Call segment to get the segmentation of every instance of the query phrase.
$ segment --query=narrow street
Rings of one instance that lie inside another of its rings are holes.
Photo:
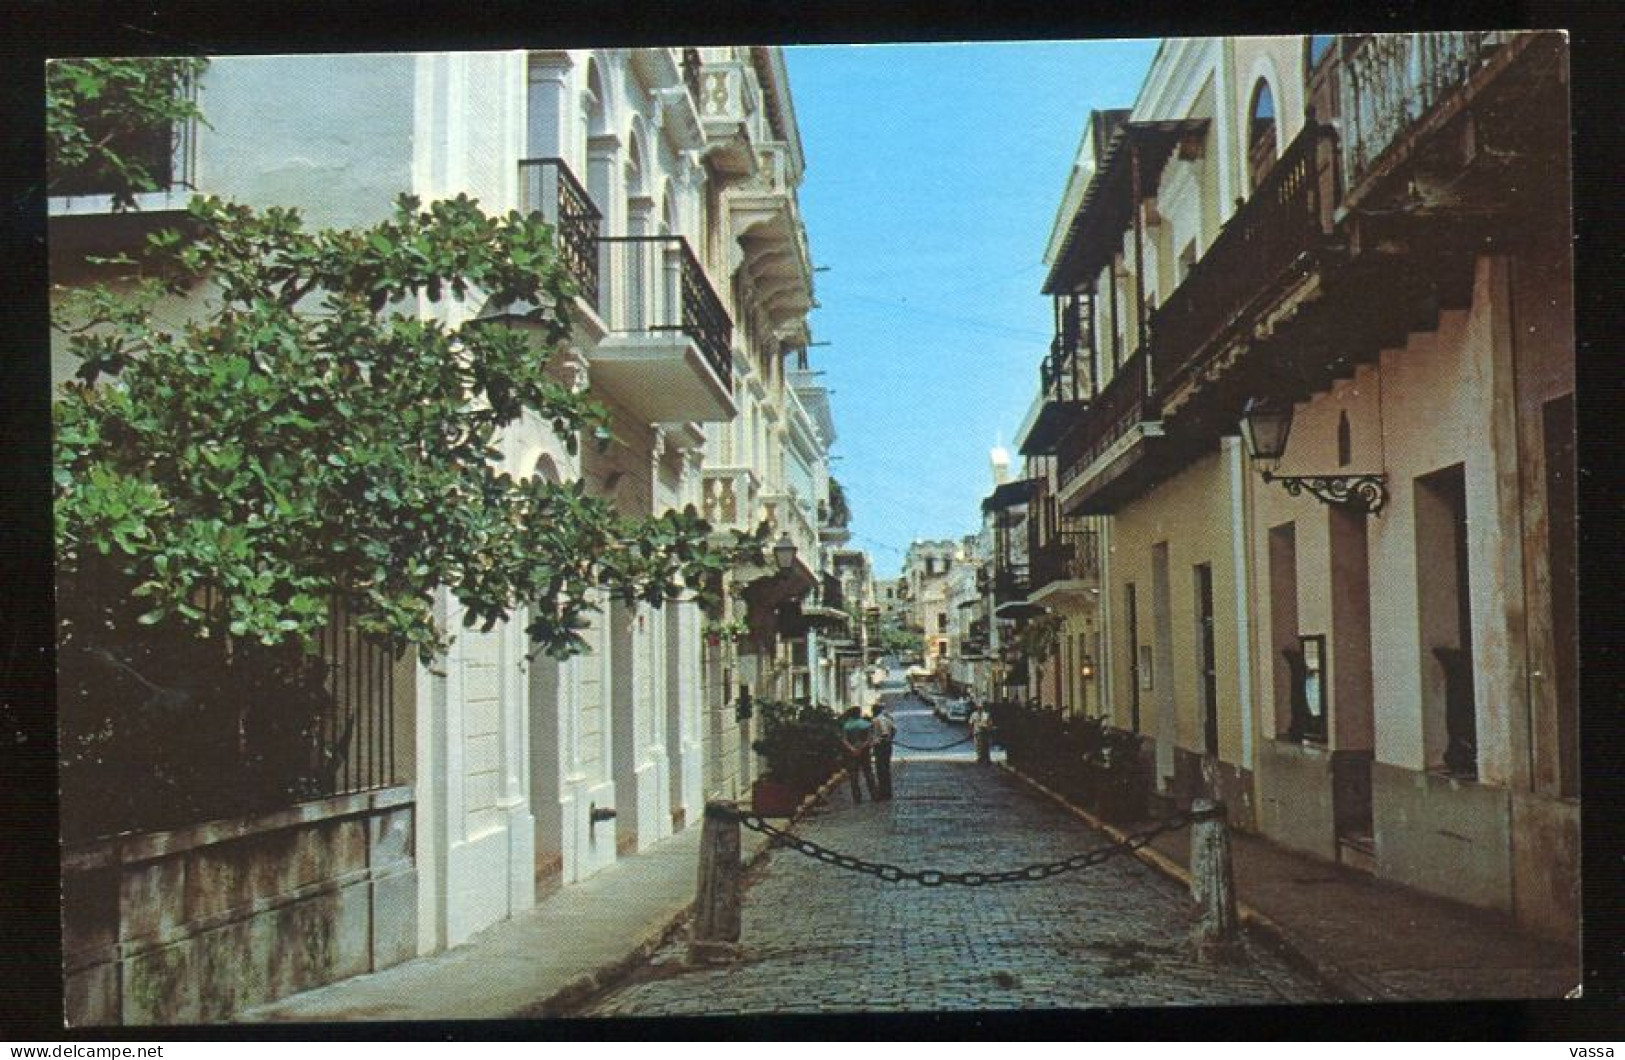
[[[905,1011],[1271,1003],[1326,1000],[1316,987],[1253,942],[1234,964],[1205,964],[1196,960],[1187,941],[1192,907],[1186,891],[1129,856],[1032,884],[931,888],[889,883],[824,864],[788,850],[776,850],[754,873],[746,894],[741,960],[720,968],[685,966],[686,942],[670,944],[626,983],[581,1014],[602,1017],[872,1011]],[[997,766],[978,766],[967,743],[941,751],[898,751],[893,802],[852,804],[844,786],[826,807],[796,826],[797,833],[837,851],[910,868],[996,870],[1056,859],[1102,845],[1108,840]],[[942,723],[917,699],[892,696],[901,743],[937,749],[965,737],[964,725]]]

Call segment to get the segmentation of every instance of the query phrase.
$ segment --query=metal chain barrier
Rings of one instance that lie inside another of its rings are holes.
[[[975,737],[969,735],[956,741],[938,746],[918,746],[904,743],[894,737],[892,742],[895,747],[913,751],[937,751],[949,749],[971,742]]]
[[[710,804],[706,810],[733,817],[744,827],[769,837],[775,846],[787,847],[813,859],[861,874],[870,875],[888,882],[912,882],[927,887],[950,885],[976,887],[995,884],[1037,882],[1060,874],[1092,868],[1113,858],[1142,848],[1161,835],[1181,829],[1195,822],[1215,818],[1225,813],[1222,808],[1183,811],[1165,819],[1149,830],[1128,835],[1120,841],[1056,861],[1036,863],[1010,870],[987,872],[949,872],[937,870],[911,870],[840,853],[770,824],[760,815]]]

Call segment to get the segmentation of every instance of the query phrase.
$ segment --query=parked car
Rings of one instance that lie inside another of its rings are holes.
[[[972,711],[972,706],[969,700],[962,698],[953,698],[945,701],[943,709],[943,721],[962,723],[967,722]]]

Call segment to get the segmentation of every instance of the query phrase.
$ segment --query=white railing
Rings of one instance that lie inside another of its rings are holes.
[[[745,467],[704,468],[701,479],[702,495],[702,514],[715,531],[724,532],[734,530],[749,532],[755,529],[763,517],[759,504],[757,479],[754,470]]]

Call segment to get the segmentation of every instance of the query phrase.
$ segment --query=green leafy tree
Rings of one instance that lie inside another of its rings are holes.
[[[189,90],[207,66],[206,59],[187,57],[62,59],[49,62],[46,72],[46,127],[48,190],[50,194],[111,194],[116,209],[133,208],[136,194],[166,187],[178,129],[182,123],[203,118]]]
[[[921,656],[925,647],[922,635],[892,622],[883,621],[880,626],[878,637],[878,645],[882,653],[908,658]]]
[[[65,299],[62,325],[82,368],[56,405],[57,537],[64,578],[112,566],[144,603],[138,623],[172,622],[272,645],[315,637],[327,621],[329,599],[339,598],[365,633],[430,660],[446,641],[433,613],[437,588],[454,590],[464,625],[489,629],[521,604],[533,604],[528,632],[537,644],[560,659],[578,651],[593,589],[656,605],[689,589],[709,603],[738,552],[759,553],[760,538],[739,537],[734,551],[713,546],[706,522],[691,508],[642,519],[626,518],[579,483],[514,478],[501,468],[500,435],[524,415],[539,417],[573,450],[583,433],[609,444],[605,409],[547,373],[551,351],[567,338],[570,279],[557,259],[549,227],[530,217],[489,218],[464,196],[423,207],[403,196],[393,218],[366,230],[308,232],[293,209],[255,210],[209,198],[193,201],[189,239],[172,232],[154,237],[141,277],[123,286],[82,289]],[[399,309],[446,297],[530,307],[531,330],[474,322],[456,328]],[[162,324],[161,300],[208,283],[210,311],[176,327]]]
[[[452,623],[489,629],[526,604],[536,648],[562,659],[585,648],[579,633],[600,594],[657,605],[686,594],[715,609],[727,571],[740,561],[763,562],[764,531],[719,545],[693,509],[628,519],[580,484],[515,478],[501,469],[501,434],[525,416],[539,418],[573,450],[583,438],[611,445],[605,409],[548,373],[549,358],[569,333],[570,282],[547,226],[531,216],[488,217],[466,197],[424,206],[404,196],[390,220],[360,231],[307,231],[296,212],[193,199],[185,233],[158,233],[136,261],[107,262],[110,284],[59,292],[57,324],[81,367],[54,405],[63,830],[70,838],[170,825],[328,792],[348,753],[349,725],[334,716],[331,667],[315,649],[318,636],[340,624],[395,652],[431,661],[446,645]],[[203,68],[199,60],[135,59],[54,63],[47,78],[52,192],[112,194],[118,207],[163,184],[174,122],[199,117],[183,89]],[[490,323],[447,327],[415,310],[447,298],[525,309],[532,334]],[[452,616],[436,615],[441,587],[457,594]]]

